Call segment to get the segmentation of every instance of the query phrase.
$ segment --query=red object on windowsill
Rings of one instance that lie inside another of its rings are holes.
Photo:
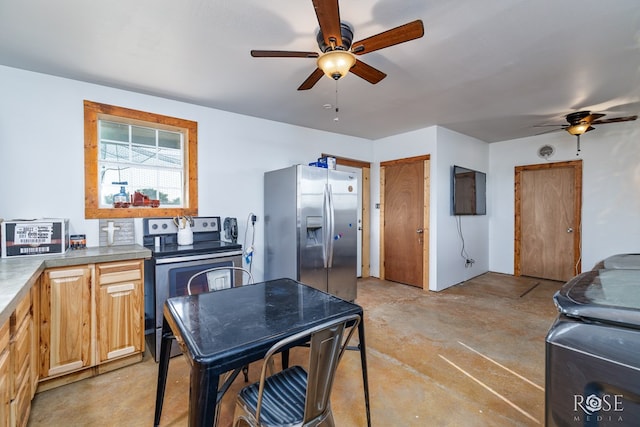
[[[150,199],[149,196],[137,191],[131,196],[133,206],[155,207],[159,207],[160,201],[156,199]]]

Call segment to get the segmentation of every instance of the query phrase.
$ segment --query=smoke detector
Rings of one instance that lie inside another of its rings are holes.
[[[545,145],[541,147],[540,147],[537,152],[538,156],[546,160],[553,156],[555,152],[555,148],[553,146],[549,145]]]

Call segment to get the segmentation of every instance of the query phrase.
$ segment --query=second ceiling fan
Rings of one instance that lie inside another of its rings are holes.
[[[424,33],[424,28],[421,20],[416,20],[378,34],[352,43],[353,39],[353,29],[348,25],[340,20],[338,0],[312,0],[320,29],[317,35],[318,46],[322,53],[312,52],[272,50],[251,50],[252,57],[308,58],[317,58],[317,67],[305,81],[299,86],[297,90],[310,90],[325,74],[336,81],[350,72],[373,84],[377,83],[386,77],[385,73],[357,59],[355,55],[361,55],[422,37]]]

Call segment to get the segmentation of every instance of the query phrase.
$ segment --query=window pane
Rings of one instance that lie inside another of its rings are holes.
[[[129,157],[129,145],[127,144],[109,142],[101,141],[100,145],[99,156],[99,160],[116,161],[128,161]]]
[[[155,129],[145,128],[137,126],[132,126],[132,143],[144,145],[149,145],[155,147],[156,143],[155,144],[156,138],[156,133]]]
[[[182,151],[178,150],[170,149],[158,149],[158,163],[160,166],[171,167],[182,167]]]
[[[179,150],[183,149],[182,148],[182,134],[174,132],[162,131],[158,131],[158,146],[165,148],[171,148]]]
[[[155,165],[158,163],[156,157],[156,151],[155,147],[148,147],[132,145],[131,149],[132,153],[132,162],[134,163],[146,165]]]
[[[116,141],[129,142],[129,125],[112,122],[100,121],[100,138],[108,140]]]

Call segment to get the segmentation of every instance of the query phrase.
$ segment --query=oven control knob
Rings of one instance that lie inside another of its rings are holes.
[[[162,223],[162,228],[165,229],[167,229],[168,226],[165,222],[163,225]]]
[[[151,228],[154,230],[155,230],[159,227],[158,226],[157,224],[153,224]]]
[[[202,223],[203,228],[204,227],[207,227],[208,225],[208,221],[207,223],[206,221]]]

